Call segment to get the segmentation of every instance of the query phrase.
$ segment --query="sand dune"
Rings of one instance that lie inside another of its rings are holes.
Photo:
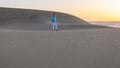
[[[0,29],[12,29],[16,30],[14,29],[25,30],[51,30],[51,22],[50,18],[52,14],[53,11],[49,11],[37,10],[23,9],[7,8],[0,8]],[[101,28],[102,26],[102,28],[105,26],[92,25],[85,21],[72,15],[58,12],[56,12],[58,19],[58,21],[57,21],[59,25],[59,30],[72,29],[87,28]]]
[[[0,68],[119,68],[120,66],[120,53],[119,55],[120,49],[120,29],[110,28],[105,27],[107,26],[92,25],[85,21],[81,19],[71,15],[63,13],[57,12],[58,20],[60,31],[50,31],[51,29],[51,23],[50,18],[52,11],[33,10],[25,9],[18,9],[4,8],[0,8]],[[102,29],[96,29],[98,28],[104,28]]]

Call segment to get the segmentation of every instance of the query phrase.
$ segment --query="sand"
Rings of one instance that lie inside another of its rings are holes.
[[[120,43],[119,44],[120,38],[120,29],[83,29],[79,30],[67,30],[55,32],[49,31],[34,31],[10,30],[0,30],[0,68],[116,68],[120,67]]]

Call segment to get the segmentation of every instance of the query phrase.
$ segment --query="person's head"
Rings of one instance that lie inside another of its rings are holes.
[[[54,11],[53,13],[54,17],[56,15]]]

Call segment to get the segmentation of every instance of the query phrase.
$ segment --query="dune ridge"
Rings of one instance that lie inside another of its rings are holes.
[[[0,7],[0,29],[12,29],[27,30],[51,30],[51,22],[50,18],[52,14],[52,12],[55,12],[53,11],[36,10],[26,9],[10,8],[6,8]],[[58,20],[57,23],[58,21],[59,28],[60,30],[69,29],[73,29],[88,28],[95,28],[93,27],[97,28],[106,27],[104,26],[92,25],[85,21],[79,18],[69,14],[58,12],[56,12]]]

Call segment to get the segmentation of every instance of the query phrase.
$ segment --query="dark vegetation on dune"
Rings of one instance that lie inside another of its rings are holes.
[[[50,18],[52,14],[53,11],[36,10],[24,9],[10,8],[6,8],[0,7],[0,29],[12,29],[27,30],[51,30],[51,22]],[[59,28],[60,30],[69,29],[74,29],[89,28],[97,28],[106,27],[104,26],[92,25],[85,21],[79,18],[69,14],[57,12],[56,13],[58,19],[57,23],[58,21]]]

